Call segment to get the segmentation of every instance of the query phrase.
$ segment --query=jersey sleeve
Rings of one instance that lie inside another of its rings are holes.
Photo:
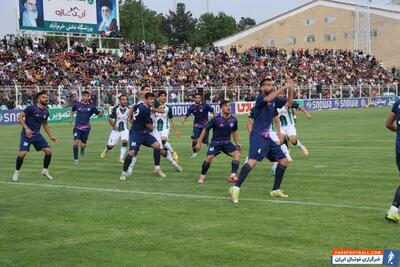
[[[174,117],[172,111],[172,109],[169,105],[168,107],[168,111],[167,115],[168,119],[172,119]]]
[[[213,128],[215,120],[215,118],[212,118],[207,124],[205,128],[208,132],[211,128]]]
[[[97,115],[101,114],[100,113],[100,112],[97,107],[94,106],[93,109],[93,113]]]
[[[152,124],[153,122],[151,118],[150,109],[147,108],[140,111],[143,113],[143,120],[145,124]]]
[[[281,108],[285,105],[287,101],[286,98],[279,98],[275,99],[275,104],[276,108]]]
[[[238,129],[238,122],[236,118],[235,119],[234,126],[232,128],[233,132],[237,131]]]
[[[110,113],[109,118],[114,119],[116,119],[117,115],[116,114],[117,107],[114,107],[112,110],[111,115]]]
[[[190,106],[187,111],[185,115],[186,118],[190,116],[191,115],[193,111],[192,106]]]
[[[33,112],[33,108],[30,104],[30,106],[28,106],[22,111],[26,114],[31,114]]]
[[[76,103],[74,104],[73,104],[72,108],[72,112],[78,111],[77,110],[77,103]]]
[[[259,108],[264,106],[265,105],[264,100],[265,94],[260,94],[257,98],[255,103],[255,107]]]
[[[255,119],[254,108],[254,106],[250,111],[249,116],[248,114],[248,118],[253,119]]]

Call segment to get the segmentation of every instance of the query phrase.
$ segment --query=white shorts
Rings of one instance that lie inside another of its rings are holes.
[[[129,130],[125,130],[121,132],[116,130],[112,130],[109,137],[108,141],[108,145],[111,146],[115,146],[118,142],[120,139],[121,141],[123,140],[128,142],[129,140]]]
[[[161,150],[163,148],[161,136],[160,132],[156,131],[158,130],[153,130],[151,133],[151,134],[157,141],[158,142],[159,142]]]
[[[282,134],[288,137],[291,136],[297,136],[297,132],[295,127],[292,125],[287,126],[281,127],[281,130]]]
[[[161,139],[166,140],[168,140],[170,130],[168,129],[164,129],[163,131],[159,132],[161,137]]]

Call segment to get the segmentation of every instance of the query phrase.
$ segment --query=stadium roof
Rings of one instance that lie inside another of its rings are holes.
[[[223,39],[214,42],[214,46],[226,46],[249,35],[265,28],[272,24],[305,11],[316,6],[324,6],[344,9],[349,10],[355,10],[356,5],[357,1],[345,0],[314,0],[305,4],[274,17],[258,24],[258,25]],[[382,4],[370,3],[370,13],[376,15],[387,17],[400,20],[400,5],[388,4]],[[362,6],[364,4],[359,4]]]

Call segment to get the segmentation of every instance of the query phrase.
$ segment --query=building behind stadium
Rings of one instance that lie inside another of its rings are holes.
[[[371,2],[368,6],[364,5],[367,0],[360,0],[361,8],[357,6],[356,1],[332,0],[314,0],[287,12],[265,21],[253,27],[229,37],[220,40],[214,43],[215,46],[222,46],[228,51],[233,45],[240,51],[255,46],[271,46],[285,49],[289,51],[293,49],[310,49],[319,48],[355,50],[355,38],[360,37],[360,32],[366,36],[365,18],[365,14],[369,9],[370,52],[382,61],[386,67],[400,67],[400,0],[394,0],[387,4],[378,4]],[[356,19],[357,13],[361,19]],[[358,32],[356,25],[359,21]]]

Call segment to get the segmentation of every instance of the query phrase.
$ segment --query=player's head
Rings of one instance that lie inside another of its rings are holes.
[[[112,2],[109,0],[102,0],[101,3],[101,12],[103,20],[108,20],[112,12],[113,8]]]
[[[86,90],[82,92],[82,101],[86,103],[88,103],[90,101],[91,93],[88,91]]]
[[[39,92],[35,95],[36,102],[41,105],[45,106],[49,105],[48,104],[49,99],[47,90],[43,90]]]
[[[273,86],[273,82],[272,78],[268,77],[263,79],[262,79],[260,83],[260,89],[265,93],[270,93],[272,90]]]
[[[122,107],[126,107],[128,104],[128,97],[125,95],[120,95],[119,98],[119,103]]]
[[[202,103],[202,97],[200,93],[196,93],[194,96],[194,100],[195,104],[199,104],[198,105]]]
[[[25,9],[28,14],[34,14],[36,13],[37,15],[37,0],[23,0]]]
[[[155,100],[155,95],[153,93],[149,92],[150,93],[146,93],[145,96],[145,102],[147,106],[152,107],[154,106]]]
[[[167,95],[166,91],[160,91],[158,94],[159,100],[161,104],[165,104],[167,101]]]
[[[230,101],[228,100],[222,100],[219,105],[221,109],[221,113],[225,115],[229,115],[231,112],[231,108]]]
[[[147,85],[143,85],[141,88],[141,98],[144,99],[145,99],[145,95],[148,93],[151,93],[152,92],[151,87]]]

